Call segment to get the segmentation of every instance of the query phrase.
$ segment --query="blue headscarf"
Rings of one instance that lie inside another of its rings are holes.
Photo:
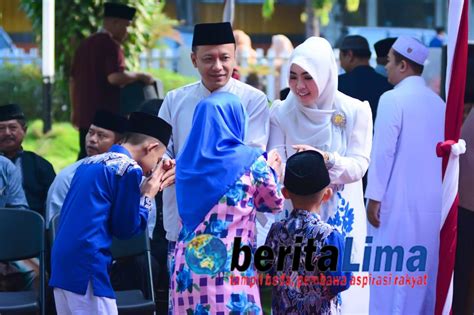
[[[211,209],[255,161],[264,152],[260,149],[249,147],[243,143],[247,127],[247,115],[238,97],[225,91],[212,94],[200,102],[195,109],[191,130],[182,150],[177,157],[176,168],[176,191],[178,208],[185,230],[191,232],[200,224]]]

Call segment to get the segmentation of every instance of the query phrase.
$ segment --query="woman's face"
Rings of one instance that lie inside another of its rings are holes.
[[[318,100],[319,92],[317,85],[315,81],[307,71],[296,64],[292,64],[290,68],[289,85],[290,88],[302,105],[307,106],[315,105],[317,98]]]

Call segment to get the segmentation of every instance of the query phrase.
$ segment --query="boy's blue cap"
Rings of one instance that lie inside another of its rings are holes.
[[[316,193],[327,187],[330,183],[329,173],[328,172],[322,155],[315,151],[311,150],[297,153],[293,155],[287,160],[285,172],[284,185],[288,191],[296,195],[308,195]]]

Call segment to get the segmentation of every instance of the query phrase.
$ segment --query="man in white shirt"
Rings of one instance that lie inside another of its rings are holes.
[[[442,99],[429,88],[421,76],[423,65],[428,55],[428,49],[420,42],[410,37],[401,36],[394,43],[389,53],[386,67],[389,82],[395,85],[394,89],[383,94],[379,101],[366,193],[368,201],[368,219],[370,223],[368,235],[372,237],[370,246],[374,249],[372,255],[376,257],[372,265],[372,277],[391,275],[391,282],[386,285],[371,285],[370,314],[434,314],[438,259],[442,185],[441,160],[436,155],[436,144],[443,140],[445,105]],[[395,250],[391,253],[385,252],[381,259],[380,272],[377,272],[377,246],[388,246]],[[410,276],[410,282],[402,285],[400,276]],[[413,279],[419,280],[421,276],[422,281],[415,283]],[[412,261],[409,257],[418,257]]]
[[[207,23],[195,25],[191,57],[193,64],[198,70],[201,76],[201,80],[192,84],[170,91],[166,96],[159,113],[159,117],[163,119],[173,126],[173,130],[167,153],[170,159],[174,160],[179,153],[185,142],[190,131],[195,108],[200,101],[214,92],[223,91],[233,93],[239,97],[249,117],[246,139],[247,144],[265,149],[268,140],[269,122],[268,100],[264,93],[231,77],[235,64],[235,41],[230,23]],[[172,185],[163,190],[163,201],[164,227],[166,231],[166,237],[170,242],[174,242],[178,239],[179,229],[179,219],[176,202],[175,187]],[[163,175],[163,188],[174,181],[174,167]],[[265,227],[271,226],[271,222],[266,222]],[[260,234],[264,242],[266,235]],[[263,223],[267,217],[261,217]]]

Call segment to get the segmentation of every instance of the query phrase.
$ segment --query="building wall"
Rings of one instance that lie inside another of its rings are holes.
[[[27,50],[37,45],[34,42],[34,35],[32,31],[32,27],[31,23],[25,13],[21,10],[20,5],[20,0],[0,0],[0,25],[9,35],[12,39],[16,46],[23,48]]]

